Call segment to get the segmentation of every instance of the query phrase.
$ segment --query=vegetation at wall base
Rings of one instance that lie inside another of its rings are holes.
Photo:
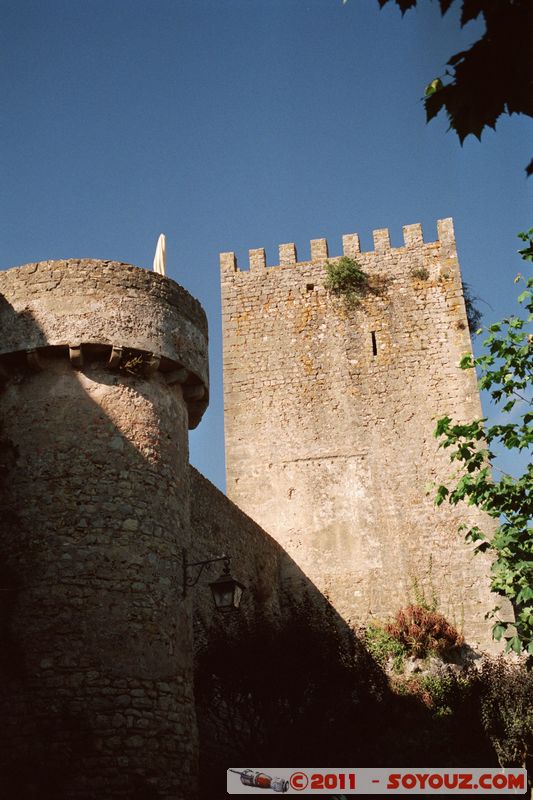
[[[522,766],[531,748],[533,673],[506,657],[486,659],[462,667],[441,662],[442,671],[432,674],[433,660],[418,674],[385,673],[377,661],[387,662],[387,638],[373,632],[362,641],[334,615],[314,619],[305,605],[295,607],[292,619],[240,618],[211,629],[196,654],[195,689],[201,746],[202,800],[211,800],[222,793],[221,783],[228,763],[276,763],[290,755],[294,761],[314,762],[338,758],[350,763],[364,763],[369,766],[407,766],[437,759],[440,764],[460,767],[467,763],[488,766]],[[377,643],[377,657],[371,659],[362,646],[369,648],[369,641]]]
[[[525,766],[533,751],[533,671],[527,669],[525,663],[511,660],[506,656],[477,658],[460,665],[446,663],[447,658],[463,643],[463,639],[442,616],[423,607],[417,607],[417,615],[424,611],[428,621],[434,616],[442,617],[438,622],[438,627],[446,626],[450,646],[438,652],[438,647],[430,649],[423,646],[426,639],[417,632],[417,640],[414,646],[402,639],[403,628],[396,630],[393,625],[371,625],[365,632],[364,642],[370,653],[383,668],[392,665],[388,672],[390,688],[395,695],[411,699],[425,708],[434,720],[454,729],[458,724],[466,724],[470,728],[479,722],[484,735],[494,749],[500,767]],[[405,671],[406,658],[416,656],[422,649],[425,653],[416,674]],[[407,609],[401,609],[396,616],[397,620],[405,616]],[[437,655],[437,674],[430,672],[435,665]],[[438,658],[443,659],[439,667]]]
[[[511,663],[502,656],[497,659],[485,659],[477,675],[480,700],[480,714],[484,730],[496,751],[500,766],[524,766],[533,753],[533,671],[528,671],[518,664]]]
[[[531,394],[531,380],[533,372],[533,341],[525,326],[533,321],[533,278],[518,276],[516,281],[524,281],[527,286],[517,299],[527,313],[523,316],[512,316],[489,326],[484,344],[487,351],[479,357],[465,356],[460,363],[462,370],[478,367],[480,374],[479,387],[489,392],[495,404],[499,405],[503,421],[487,427],[485,417],[466,424],[456,424],[447,416],[438,420],[435,436],[441,440],[440,447],[451,448],[451,460],[459,465],[459,478],[453,487],[439,485],[436,497],[437,506],[446,501],[454,505],[462,502],[476,506],[499,522],[497,530],[491,538],[477,526],[461,528],[467,541],[475,544],[476,553],[488,551],[493,555],[491,589],[511,602],[515,620],[502,618],[497,607],[488,614],[494,619],[493,636],[499,641],[503,636],[507,641],[506,649],[528,654],[533,662],[533,531],[531,525],[532,510],[533,466],[530,462],[521,476],[517,478],[497,470],[495,475],[491,470],[496,445],[518,453],[530,449],[533,442],[533,418]],[[526,246],[519,251],[525,261],[533,263],[533,228],[518,235]]]
[[[454,714],[462,701],[471,690],[471,682],[468,677],[449,672],[441,675],[419,674],[407,676],[396,676],[392,678],[391,685],[394,691],[401,695],[414,697],[427,708],[431,714],[438,718],[449,716]]]
[[[384,669],[389,661],[391,661],[393,670],[399,674],[403,671],[405,660],[409,653],[407,647],[402,643],[385,628],[381,625],[375,623],[368,626],[364,633],[364,643],[370,653],[379,665]]]
[[[371,623],[364,631],[363,641],[367,649],[379,665],[384,668],[391,664],[393,672],[403,673],[406,658],[421,659],[436,657],[444,660],[455,657],[464,644],[464,637],[446,619],[442,614],[436,611],[436,600],[429,604],[421,597],[421,601],[413,603],[399,610],[391,621],[383,624]]]
[[[459,672],[450,672],[439,675],[425,675],[397,676],[392,679],[392,687],[398,694],[415,698],[437,719],[450,722],[459,718],[463,709],[468,709],[471,716],[470,725],[474,718],[479,719],[484,734],[495,750],[500,767],[524,767],[533,752],[533,672],[525,669],[523,664],[513,663],[506,657],[501,656],[497,658],[484,658],[478,666],[470,666]]]

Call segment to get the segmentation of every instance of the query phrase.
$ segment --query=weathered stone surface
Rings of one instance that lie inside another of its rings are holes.
[[[0,272],[0,355],[23,351],[38,351],[32,358],[36,363],[44,347],[78,348],[70,358],[83,358],[83,346],[107,345],[106,358],[113,362],[112,348],[130,348],[147,354],[145,369],[168,371],[185,368],[193,385],[201,385],[206,389],[199,402],[191,406],[193,427],[197,424],[207,404],[208,373],[206,317],[199,303],[184,289],[168,278],[150,271],[122,263],[84,259],[34,263]]]
[[[283,605],[282,585],[291,573],[291,564],[282,547],[194,468],[190,466],[191,495],[193,499],[191,510],[192,539],[189,555],[191,562],[227,554],[231,559],[231,572],[246,588],[242,601],[241,612],[250,618],[257,614],[263,618],[273,621],[279,620]],[[207,584],[221,573],[223,565],[219,563],[212,566],[192,592],[197,645],[202,644],[210,627],[220,621],[214,611],[212,596]]]
[[[204,319],[198,305],[168,279],[118,265],[60,263],[49,267],[55,281],[49,298],[40,294],[38,278],[47,270],[43,264],[0,273],[2,350],[7,376],[0,395],[0,411],[3,460],[0,519],[0,589],[2,628],[0,714],[0,768],[3,786],[10,796],[40,796],[63,800],[148,797],[164,800],[190,800],[196,793],[197,733],[192,687],[192,624],[190,599],[181,598],[182,549],[190,545],[190,506],[187,429],[189,413],[180,384],[167,385],[164,373],[111,372],[97,349],[85,348],[83,362],[73,366],[68,353],[54,347],[73,331],[66,341],[107,345],[106,338],[130,347],[143,346],[195,369],[198,376],[206,376]],[[34,371],[18,354],[32,344],[39,347],[40,368]],[[190,325],[192,343],[184,340]],[[121,307],[115,315],[112,302]]]
[[[232,573],[247,586],[241,611],[247,621],[282,622],[303,599],[313,618],[326,614],[342,633],[347,624],[391,614],[417,590],[439,597],[439,607],[472,642],[490,643],[483,616],[492,603],[487,591],[487,560],[472,557],[455,532],[459,517],[477,521],[476,513],[434,508],[432,482],[445,481],[451,469],[446,454],[438,452],[432,435],[435,416],[446,413],[464,420],[480,414],[474,377],[455,368],[460,356],[470,348],[451,221],[439,222],[439,242],[424,244],[419,226],[405,227],[406,248],[391,248],[387,230],[376,232],[376,253],[361,253],[357,234],[344,237],[345,253],[357,258],[371,279],[360,305],[352,309],[323,290],[327,241],[314,240],[314,262],[297,263],[294,244],[281,246],[281,267],[267,268],[263,249],[251,251],[252,271],[241,273],[231,252],[222,256],[228,490],[238,507],[188,465],[187,428],[197,424],[207,403],[207,332],[202,309],[185,291],[163,276],[114,262],[78,261],[42,262],[0,273],[0,617],[3,639],[0,651],[0,775],[11,796],[44,796],[42,786],[54,800],[195,800],[198,740],[193,681],[191,608],[194,604],[196,645],[201,647],[215,630],[232,635],[232,620],[216,617],[206,580],[182,599],[182,550],[194,561],[226,553],[232,556]],[[199,701],[198,712],[206,766],[215,750],[233,755],[230,727]]]
[[[194,643],[196,654],[214,640],[226,640],[230,659],[235,656],[235,647],[253,649],[254,637],[258,630],[267,637],[288,623],[302,606],[309,625],[328,630],[335,624],[341,641],[348,634],[346,624],[331,608],[327,600],[276,541],[262,530],[256,523],[191,466],[191,520],[192,536],[190,552],[191,561],[227,554],[231,557],[231,574],[246,586],[239,614],[225,615],[217,613],[207,584],[221,573],[221,564],[213,566],[192,591],[194,619]],[[246,699],[242,704],[234,702],[235,698],[219,698],[213,705],[205,696],[206,675],[198,668],[196,678],[204,689],[198,693],[196,705],[199,733],[201,798],[221,797],[225,790],[224,779],[226,764],[233,763],[240,748],[257,747],[257,731],[249,732],[250,712]],[[310,675],[312,654],[302,652],[302,676]],[[276,674],[264,689],[272,692],[272,702],[276,704],[277,692]],[[284,669],[284,653],[279,651],[280,675]],[[217,673],[217,662],[213,658],[213,667],[207,671]],[[224,647],[219,653],[220,658],[228,657]],[[248,630],[252,643],[242,634]],[[332,662],[339,655],[332,651]],[[319,726],[324,720],[317,720]]]
[[[413,598],[415,586],[429,597],[436,593],[441,611],[462,630],[471,642],[491,646],[490,628],[483,616],[495,603],[488,591],[489,562],[484,557],[473,556],[456,531],[460,521],[488,523],[475,509],[434,507],[435,483],[448,481],[453,470],[447,452],[439,451],[433,435],[436,417],[447,414],[460,421],[480,416],[481,411],[474,373],[458,369],[460,357],[471,349],[451,220],[439,221],[439,241],[424,244],[419,226],[405,227],[406,248],[391,248],[388,230],[374,231],[376,251],[360,253],[358,236],[345,237],[344,246],[370,278],[359,305],[348,307],[343,298],[329,295],[324,287],[327,244],[323,239],[311,242],[316,260],[240,272],[231,253],[221,258],[227,484],[228,496],[279,542],[348,622],[387,617]]]

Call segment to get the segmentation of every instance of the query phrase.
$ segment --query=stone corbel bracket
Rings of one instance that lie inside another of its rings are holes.
[[[103,360],[106,368],[111,371],[146,380],[153,379],[158,372],[169,388],[181,385],[184,399],[189,410],[189,428],[196,427],[208,403],[208,389],[193,373],[178,363],[155,353],[119,345],[98,345],[93,342],[89,342],[27,349],[24,353],[26,367],[35,372],[45,371],[49,357],[67,355],[73,369],[80,371],[92,364]],[[21,364],[16,352],[0,354],[0,385],[7,383],[13,371],[13,364]],[[130,356],[139,361],[139,370],[134,372],[123,366],[124,352],[126,348]]]
[[[43,369],[43,365],[39,357],[39,351],[35,348],[30,349],[26,350],[26,359],[27,363],[31,370],[36,371],[40,371]]]
[[[70,362],[73,368],[77,370],[81,369],[83,366],[83,355],[82,351],[81,344],[76,344],[74,345],[69,345],[69,354]]]
[[[108,368],[114,370],[119,368],[123,355],[123,348],[119,346],[113,345],[111,349],[111,353],[109,357],[108,364]]]

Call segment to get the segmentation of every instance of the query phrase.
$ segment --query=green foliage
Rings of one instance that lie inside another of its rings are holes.
[[[479,676],[480,694],[480,712],[483,726],[497,754],[501,767],[523,766],[527,754],[531,749],[533,738],[533,671],[527,671],[520,665],[510,663],[502,658],[483,662]]]
[[[427,675],[419,679],[424,690],[429,694],[430,700],[429,704],[436,716],[446,716],[453,713],[453,708],[455,704],[457,685],[457,680],[450,675],[437,676],[433,675]]]
[[[372,624],[365,630],[364,639],[365,645],[377,663],[384,667],[391,658],[395,672],[401,672],[404,666],[405,658],[408,654],[406,646],[393,636],[382,626],[376,624]]]
[[[417,658],[424,658],[432,654],[447,656],[464,644],[464,638],[446,619],[443,615],[435,611],[418,605],[413,604],[398,611],[393,621],[386,625],[385,630],[404,647],[407,652]]]
[[[326,263],[327,276],[324,284],[325,288],[333,294],[344,297],[349,305],[356,305],[360,300],[365,291],[368,287],[368,276],[360,267],[356,261],[346,256],[344,256],[335,261],[330,261]]]
[[[518,251],[521,256],[523,260],[533,262],[533,228],[530,228],[528,231],[519,233],[518,236],[525,244],[526,246]]]
[[[489,392],[494,402],[499,405],[504,421],[487,427],[485,418],[466,424],[456,424],[447,416],[438,420],[435,436],[441,439],[440,447],[451,448],[451,459],[460,466],[460,476],[454,488],[439,485],[436,497],[437,506],[446,501],[454,505],[463,502],[478,507],[500,522],[491,540],[476,525],[466,530],[465,537],[480,552],[490,551],[493,556],[491,587],[493,591],[509,599],[514,609],[515,620],[499,619],[498,608],[489,613],[495,618],[492,635],[498,640],[505,637],[508,649],[533,655],[533,539],[531,527],[533,468],[531,462],[519,478],[498,471],[499,478],[492,475],[491,466],[496,445],[518,453],[531,447],[533,440],[533,414],[531,410],[530,385],[533,364],[531,339],[526,330],[526,323],[533,321],[533,279],[529,278],[518,300],[527,312],[525,320],[515,315],[490,326],[485,343],[486,353],[476,358],[467,355],[461,361],[461,369],[480,368],[479,386]],[[524,260],[533,261],[533,229],[519,236],[527,245],[520,251]]]
[[[396,676],[392,682],[392,688],[397,695],[415,699],[430,712],[435,721],[444,726],[452,726],[454,738],[462,728],[471,728],[467,736],[477,735],[481,740],[484,734],[494,751],[501,767],[522,767],[531,753],[533,737],[533,672],[525,669],[523,664],[510,663],[507,656],[496,659],[486,658],[477,666],[472,665],[458,673],[449,671],[439,675],[428,675]],[[479,733],[474,735],[474,730],[479,727]]]
[[[411,275],[417,279],[422,280],[427,280],[429,276],[429,271],[424,267],[412,268]]]
[[[457,712],[458,707],[471,689],[471,685],[468,675],[463,676],[452,673],[447,673],[442,675],[415,675],[408,677],[397,678],[393,684],[394,689],[398,694],[414,696],[438,718],[452,716]]]
[[[484,127],[494,128],[500,115],[524,114],[533,117],[533,102],[531,88],[533,81],[533,60],[531,56],[531,41],[533,37],[533,3],[529,0],[461,0],[461,27],[481,16],[485,24],[485,32],[471,47],[450,57],[445,75],[430,82],[426,88],[424,100],[428,122],[443,109],[447,114],[451,128],[456,132],[461,142],[471,133],[480,139]],[[403,13],[417,4],[417,0],[395,0]],[[455,0],[439,0],[442,15],[447,12]],[[528,175],[533,174],[533,159],[526,170]],[[378,0],[381,7],[390,0]]]

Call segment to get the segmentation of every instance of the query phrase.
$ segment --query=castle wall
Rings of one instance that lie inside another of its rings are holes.
[[[327,241],[311,241],[311,261],[298,263],[294,244],[280,245],[280,266],[267,268],[263,249],[250,250],[250,270],[239,270],[233,252],[221,255],[227,481],[228,496],[279,541],[315,585],[323,591],[344,619],[355,622],[387,617],[419,593],[438,597],[439,609],[464,630],[470,641],[490,645],[490,633],[483,614],[495,604],[488,591],[488,560],[472,555],[457,533],[459,521],[487,522],[474,509],[434,508],[435,483],[448,481],[452,473],[448,453],[439,450],[433,435],[436,417],[446,414],[459,421],[481,416],[475,376],[458,368],[460,357],[471,350],[452,223],[444,219],[438,223],[439,240],[425,244],[419,224],[404,228],[405,247],[391,248],[387,229],[374,232],[375,251],[361,253],[357,234],[344,237],[344,254],[356,259],[370,280],[360,304],[350,308],[342,297],[331,296],[324,288]]]
[[[193,467],[190,467],[191,495],[193,499],[191,506],[191,537],[190,560],[196,561],[228,554],[231,558],[230,571],[246,588],[241,605],[241,613],[250,618],[258,616],[274,621],[279,619],[283,602],[281,592],[283,578],[285,554],[283,548]],[[216,578],[223,571],[220,563],[211,566],[202,576],[201,582],[192,590],[196,631],[194,640],[200,645],[205,642],[213,625],[225,624],[225,620],[215,610],[208,583]]]
[[[253,624],[258,622],[276,626],[288,620],[295,609],[303,604],[318,618],[330,611],[328,601],[277,541],[266,532],[223,493],[191,465],[189,469],[191,504],[191,541],[188,557],[191,562],[228,554],[231,560],[230,573],[246,587],[239,611],[239,617]],[[233,618],[216,612],[208,584],[222,572],[222,564],[213,564],[203,573],[199,582],[192,590],[196,649],[200,648],[207,642],[211,631],[223,629],[231,635]],[[345,629],[344,622],[339,619],[339,628]]]
[[[305,691],[323,682],[332,686],[344,657],[354,675],[366,655],[349,630],[321,593],[279,544],[196,470],[191,467],[191,561],[228,554],[231,558],[231,574],[245,585],[239,611],[224,615],[215,610],[208,583],[220,574],[220,565],[213,565],[191,590],[193,603],[195,663],[195,695],[200,747],[200,796],[210,800],[225,793],[226,767],[239,763],[257,763],[268,754],[294,752],[300,747],[301,760],[312,760],[305,735],[294,730],[295,720],[304,711],[298,706],[310,703]],[[298,671],[298,689],[289,690],[288,695],[295,707],[282,703],[289,686],[294,686],[293,669]],[[322,691],[316,690],[316,702],[323,701]],[[372,667],[365,661],[364,675]],[[322,717],[317,725],[322,728],[326,722]]]
[[[228,554],[231,558],[230,573],[245,586],[239,611],[228,615],[216,611],[208,584],[222,572],[221,564],[215,564],[203,574],[199,582],[192,590],[194,629],[196,713],[199,727],[201,797],[212,797],[225,792],[225,769],[237,761],[238,743],[247,733],[247,714],[234,699],[219,696],[216,676],[227,673],[229,663],[234,663],[235,675],[240,673],[242,658],[253,644],[258,629],[266,632],[270,626],[276,629],[284,615],[282,583],[286,555],[280,545],[267,534],[201,474],[191,467],[191,560],[196,561]],[[218,702],[213,701],[212,691],[216,692]]]
[[[197,421],[206,391],[206,321],[200,306],[166,278],[120,264],[66,261],[32,265],[0,273],[0,327],[3,345],[0,410],[3,462],[0,531],[0,594],[2,634],[0,759],[3,784],[12,796],[54,798],[156,798],[188,800],[195,797],[197,774],[197,730],[192,687],[192,626],[190,598],[182,600],[182,548],[191,544],[187,427]]]

